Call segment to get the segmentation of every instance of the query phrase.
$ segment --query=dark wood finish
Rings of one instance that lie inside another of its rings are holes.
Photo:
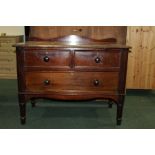
[[[124,103],[124,95],[119,95],[119,97],[117,103],[117,120],[116,118],[117,122],[117,125],[120,125],[122,120],[123,109]]]
[[[25,95],[20,94],[18,95],[19,101],[20,115],[21,124],[25,124],[26,120],[26,102]]]
[[[30,26],[25,26],[25,41],[28,41],[29,40],[30,30]]]
[[[27,72],[25,78],[26,76],[26,90],[30,92],[37,92],[44,93],[54,91],[59,91],[63,90],[67,92],[68,91],[102,91],[106,92],[107,91],[116,91],[118,87],[118,76],[119,76],[118,72],[104,72],[106,73],[100,72],[53,72]]]
[[[107,68],[116,68],[120,67],[120,50],[118,49],[116,50],[110,50],[110,52],[108,52],[105,50],[101,51],[103,50],[89,51],[75,51],[75,67],[77,68],[81,68],[85,67],[90,69],[95,68],[95,69],[98,68],[102,69]],[[88,58],[89,56],[89,60]]]
[[[70,51],[60,51],[56,50],[58,51],[50,50],[29,50],[31,51],[27,50],[29,51],[25,52],[25,66],[36,67],[53,67],[57,68],[62,67],[60,68],[69,67],[70,63]]]
[[[25,91],[25,84],[24,69],[24,62],[23,64],[24,60],[24,52],[22,48],[18,47],[17,46],[16,51],[19,54],[16,54],[17,62],[17,75],[18,79],[20,76],[20,80],[18,80],[18,92],[19,90],[18,97],[19,101],[20,115],[21,124],[25,124],[26,120],[26,96],[21,93]]]
[[[113,102],[114,101],[109,100],[108,103],[108,107],[111,108],[112,108]]]
[[[32,97],[31,102],[32,107],[35,107],[36,105],[36,103],[35,98],[34,100]]]
[[[87,49],[89,50],[93,48],[94,51],[95,47],[97,49],[127,49],[131,47],[122,44],[104,43],[100,42],[96,43],[97,42],[91,42],[90,40],[90,43],[83,44],[79,44],[72,42],[68,43],[70,42],[62,43],[64,42],[53,42],[47,41],[49,42],[43,41],[29,41],[25,43],[19,43],[14,46],[22,47],[26,48],[24,49],[31,47],[31,51],[34,47],[34,49],[38,48],[42,48],[41,47],[45,49],[49,48],[56,49],[65,48],[65,49],[67,48],[69,49],[74,48],[75,51],[77,47],[78,51],[79,50],[84,48],[85,50]]]
[[[126,37],[127,27],[123,26],[31,26],[29,29],[29,40],[33,40],[33,38],[35,38],[45,40],[50,40],[54,38],[58,38],[64,36],[72,35],[76,35],[93,39],[100,40],[108,38],[117,38],[117,43],[124,44],[126,43]],[[27,27],[26,30],[28,29]]]
[[[90,39],[83,40],[83,37],[76,37],[81,40],[77,42],[73,45],[68,42],[63,42],[59,40],[69,37],[60,37],[58,41],[50,42],[37,42],[35,41],[27,42],[24,44],[16,44],[17,50],[17,62],[18,78],[19,100],[21,123],[25,123],[26,117],[26,104],[28,100],[31,100],[32,106],[35,106],[36,99],[41,98],[49,99],[68,100],[86,100],[103,99],[109,100],[109,107],[112,107],[112,102],[116,103],[117,107],[117,117],[116,115],[117,124],[120,125],[121,123],[123,110],[125,91],[125,86],[127,63],[127,59],[128,55],[129,47],[124,45],[118,44],[109,43],[94,42],[91,38],[86,44],[82,44],[82,42]],[[83,30],[77,30],[76,34],[77,33],[82,33]],[[84,30],[83,34],[84,33],[88,30]]]
[[[104,43],[108,44],[115,43],[117,42],[116,38],[109,38],[97,40],[92,38],[90,39],[86,38],[88,37],[81,36],[71,35],[67,35],[69,36],[64,36],[56,38],[47,39],[35,38],[34,37],[29,39],[31,41],[44,41],[57,42],[55,41],[66,43],[70,43],[70,40],[77,40],[75,41],[79,44],[86,44],[94,42],[95,44]]]

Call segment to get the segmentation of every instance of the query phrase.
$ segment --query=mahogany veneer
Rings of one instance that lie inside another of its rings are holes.
[[[117,105],[117,125],[121,124],[125,92],[126,71],[127,67],[127,62],[129,47],[124,45],[115,44],[100,42],[96,42],[81,44],[74,44],[58,42],[47,42],[31,41],[21,44],[16,44],[17,50],[17,61],[18,79],[19,97],[19,101],[21,121],[24,125],[26,118],[26,103],[30,98],[34,106],[34,100],[38,98],[45,98],[63,100],[75,100],[106,99],[114,101]]]

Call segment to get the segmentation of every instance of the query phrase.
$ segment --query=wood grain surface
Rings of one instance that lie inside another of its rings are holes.
[[[155,27],[151,26],[130,26],[132,27],[128,27],[127,36],[127,45],[132,46],[132,52],[129,53],[128,65],[127,80],[127,88],[142,89],[155,89]]]
[[[30,29],[30,38],[39,38],[44,39],[55,38],[70,35],[76,35],[83,36],[94,39],[101,40],[99,39],[112,38],[117,38],[117,42],[121,44],[125,44],[126,42],[126,32],[127,28],[124,26],[31,26]]]

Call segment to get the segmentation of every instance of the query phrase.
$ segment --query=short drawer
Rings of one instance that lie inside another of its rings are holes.
[[[118,76],[119,76],[118,72],[103,72],[105,73],[99,72],[53,72],[49,72],[51,73],[45,72],[27,72],[26,75],[26,87],[27,91],[37,92],[55,91],[60,91],[64,90],[69,91],[67,90],[84,91],[110,91],[117,90],[118,84]]]
[[[110,51],[75,51],[75,68],[80,68],[80,69],[84,68],[93,69],[99,68],[97,69],[110,68],[119,68],[120,64],[120,54],[121,56],[120,50],[112,50]]]
[[[44,67],[48,68],[49,67],[54,68],[52,67],[57,68],[69,68],[70,64],[70,52],[68,51],[62,51],[64,52],[58,51],[37,51],[33,50],[35,51],[25,51],[25,66],[40,67]]]

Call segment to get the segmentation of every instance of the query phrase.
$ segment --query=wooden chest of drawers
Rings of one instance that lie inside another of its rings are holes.
[[[12,47],[12,45],[16,43],[24,41],[23,40],[23,36],[0,36],[0,78],[17,78],[16,65],[16,56],[15,51],[16,51],[15,47]]]
[[[47,42],[28,42],[24,44],[17,44],[17,60],[19,95],[19,103],[20,109],[21,123],[25,124],[26,114],[26,102],[31,99],[34,104],[34,100],[38,98],[43,98],[63,100],[86,100],[103,99],[107,99],[113,101],[117,104],[117,117],[116,117],[118,126],[121,123],[123,106],[125,93],[125,86],[126,76],[127,60],[129,47],[124,45],[112,44],[97,44],[73,45],[57,43]]]

